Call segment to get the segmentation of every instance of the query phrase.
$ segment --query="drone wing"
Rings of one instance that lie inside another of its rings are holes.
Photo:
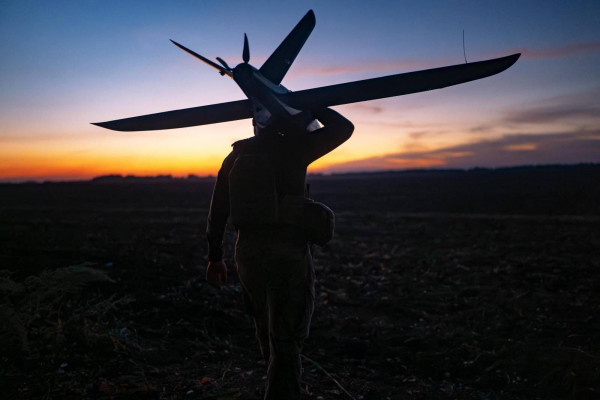
[[[237,101],[216,104],[158,113],[128,118],[92,124],[109,129],[119,131],[141,131],[171,129],[210,124],[236,120],[250,118],[253,116],[252,106],[249,100],[241,100]]]
[[[501,72],[513,65],[521,54],[514,54],[509,56],[483,61],[399,74],[310,89],[278,95],[280,99],[288,105],[301,110],[313,109],[402,95],[443,88],[491,76]]]
[[[264,63],[259,70],[261,74],[275,84],[279,85],[314,28],[316,23],[315,15],[313,11],[309,10],[278,47]]]
[[[298,91],[279,95],[279,97],[285,104],[300,110],[307,110],[401,95],[437,89],[487,77],[503,71],[513,65],[521,54],[515,54],[505,57],[483,61],[388,76]],[[235,101],[153,114],[93,124],[109,129],[120,131],[139,131],[181,128],[251,118],[253,114],[252,104],[250,100]]]

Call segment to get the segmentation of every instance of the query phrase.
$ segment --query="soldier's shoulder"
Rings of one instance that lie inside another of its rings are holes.
[[[255,141],[256,138],[255,137],[251,137],[245,139],[239,140],[235,142],[231,145],[234,149],[241,149],[248,146],[252,145]]]

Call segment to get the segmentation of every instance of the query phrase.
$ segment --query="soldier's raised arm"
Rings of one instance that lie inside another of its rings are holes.
[[[314,117],[320,121],[323,127],[307,135],[306,161],[307,165],[335,149],[351,137],[354,130],[354,124],[337,112],[329,108],[325,108],[312,111]]]

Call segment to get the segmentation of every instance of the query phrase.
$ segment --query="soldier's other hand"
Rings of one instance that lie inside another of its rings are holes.
[[[225,284],[227,280],[227,268],[225,263],[222,259],[221,261],[212,262],[212,261],[208,264],[206,272],[206,279],[208,283],[218,288],[223,284]]]

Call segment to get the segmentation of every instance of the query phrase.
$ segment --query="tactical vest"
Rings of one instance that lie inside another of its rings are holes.
[[[242,154],[237,157],[229,174],[230,214],[231,222],[237,227],[243,227],[278,223],[278,200],[274,168],[268,156],[264,154]]]
[[[230,222],[239,229],[269,225],[288,225],[297,227],[304,231],[308,240],[319,245],[323,245],[330,241],[333,235],[335,220],[333,211],[323,204],[301,196],[287,195],[282,198],[278,196],[275,172],[275,167],[268,154],[260,153],[244,152],[242,147],[241,154],[236,158],[229,174]]]

